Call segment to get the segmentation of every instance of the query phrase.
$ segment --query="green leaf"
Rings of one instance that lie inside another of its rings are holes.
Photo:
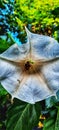
[[[58,107],[57,117],[55,125],[55,130],[59,130],[59,109]]]
[[[39,116],[40,114],[41,108],[39,103],[37,103],[34,105],[33,105],[26,103],[16,100],[13,105],[12,105],[8,111],[7,126],[7,130],[33,130],[31,129],[35,126],[37,126],[39,120]]]
[[[0,96],[6,95],[7,93],[7,92],[0,84]]]
[[[52,118],[51,120],[47,120],[47,122],[45,122],[45,126],[44,126],[43,130],[55,130],[54,122]]]
[[[50,108],[55,105],[56,102],[57,104],[58,100],[58,95],[57,98],[54,96],[50,97],[49,98],[45,100],[46,108]]]
[[[43,130],[55,130],[55,125],[56,117],[57,109],[55,108],[50,108],[52,109],[48,109],[50,110],[48,114],[49,114],[49,117],[45,119],[47,120],[44,121],[44,126]]]

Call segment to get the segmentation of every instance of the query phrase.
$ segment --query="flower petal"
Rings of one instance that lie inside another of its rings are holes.
[[[33,54],[36,58],[41,59],[51,59],[57,57],[59,57],[59,45],[57,41],[55,39],[48,36],[35,34],[34,33],[30,33],[27,28],[26,30],[28,39],[30,45],[31,42],[31,50],[32,56]]]
[[[0,55],[0,58],[10,60],[11,61],[15,61],[16,62],[23,59],[27,56],[29,51],[29,47],[28,44],[24,44],[17,46],[19,45],[15,44],[13,45]]]
[[[22,77],[21,73],[22,75],[22,72],[20,68],[20,67],[17,66],[11,62],[7,62],[3,60],[0,60],[0,82],[7,91],[12,95],[15,90],[19,85],[19,81],[20,81]]]
[[[40,101],[50,96],[54,95],[54,94],[47,86],[44,82],[44,80],[42,83],[41,79],[37,79],[37,76],[29,76],[25,83],[23,85],[18,88],[18,90],[14,96],[17,98],[29,103],[33,104],[38,101]]]
[[[52,61],[44,66],[43,65],[42,72],[46,80],[46,82],[50,89],[56,94],[56,93],[59,89],[59,60],[55,60],[57,61]]]
[[[23,74],[20,67],[18,66],[14,63],[14,64],[11,62],[7,62],[3,60],[0,60],[0,81],[4,88],[11,94],[13,98],[15,97],[23,101],[24,101],[28,102],[32,104],[38,101],[40,101],[52,95],[54,95],[54,93],[52,93],[52,92],[48,87],[44,81],[41,77],[40,74],[36,75],[25,75],[27,74],[23,75]]]

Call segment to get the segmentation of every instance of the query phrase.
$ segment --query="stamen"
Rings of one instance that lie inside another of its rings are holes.
[[[29,61],[28,60],[25,64],[25,69],[28,70],[30,69],[31,65]]]

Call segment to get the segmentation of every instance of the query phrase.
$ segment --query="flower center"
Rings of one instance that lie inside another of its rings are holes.
[[[31,64],[28,60],[25,64],[25,69],[28,70],[30,69],[31,65]]]
[[[25,70],[29,70],[32,65],[34,62],[31,60],[30,60],[26,62],[25,65]]]

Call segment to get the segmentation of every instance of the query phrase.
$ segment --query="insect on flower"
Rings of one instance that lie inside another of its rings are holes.
[[[40,35],[32,33],[26,28],[27,38],[27,43],[20,45],[15,44],[11,46],[11,47],[1,54],[0,55],[0,82],[5,89],[12,95],[12,98],[14,98],[14,97],[29,103],[33,104],[38,101],[40,101],[47,98],[51,96],[55,96],[57,91],[59,90],[59,45],[57,41],[52,38],[48,36]]]

